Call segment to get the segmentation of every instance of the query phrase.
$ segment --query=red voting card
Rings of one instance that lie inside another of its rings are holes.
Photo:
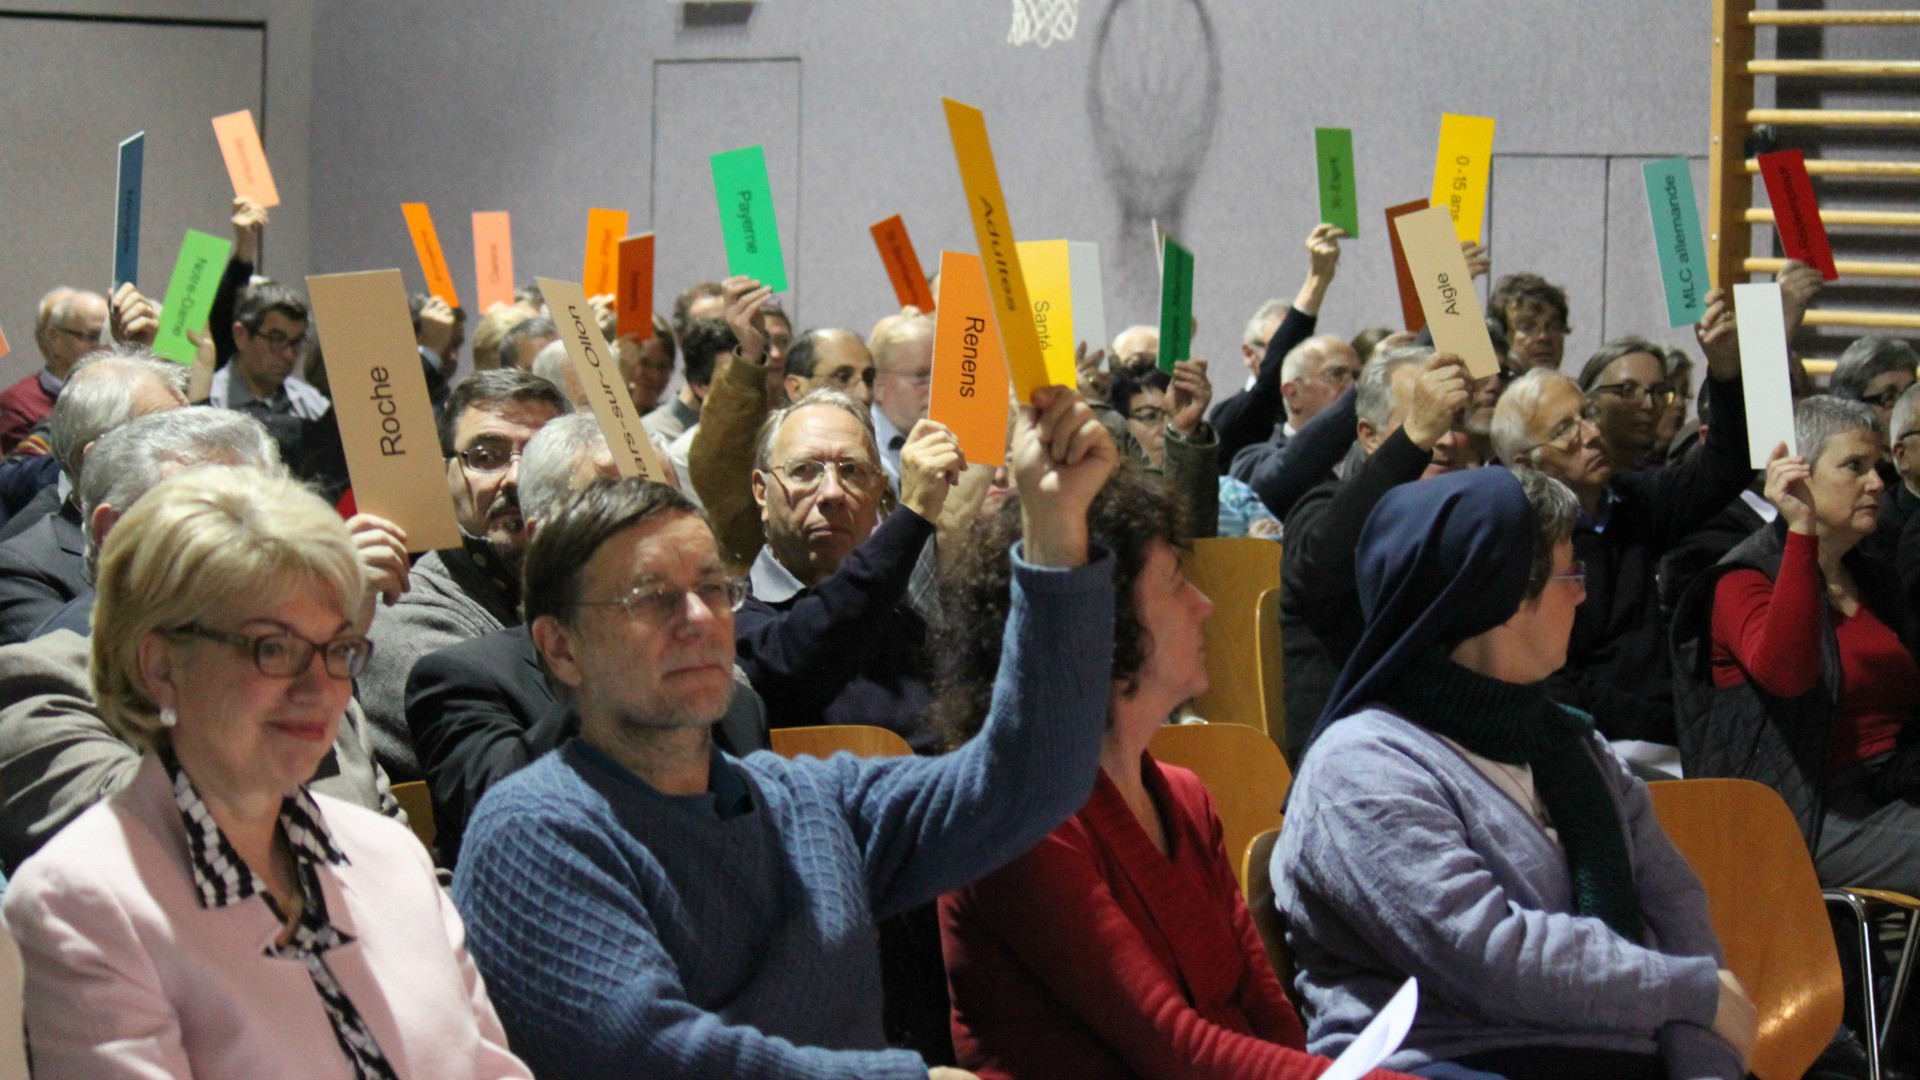
[[[1802,151],[1793,149],[1759,155],[1758,161],[1775,217],[1775,226],[1787,256],[1819,269],[1825,281],[1833,281],[1839,277]]]

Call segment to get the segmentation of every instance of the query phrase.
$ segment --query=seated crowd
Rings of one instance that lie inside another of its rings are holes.
[[[411,314],[462,543],[412,558],[398,525],[355,511],[309,305],[295,287],[253,276],[267,212],[235,200],[235,247],[192,369],[150,353],[160,309],[135,289],[49,291],[34,330],[45,367],[0,396],[0,851],[6,927],[19,949],[36,1077],[1318,1077],[1409,975],[1423,985],[1418,1018],[1380,1076],[1742,1078],[1758,1037],[1754,1004],[1728,968],[1699,882],[1656,821],[1645,780],[1678,774],[1761,779],[1788,802],[1822,883],[1920,892],[1920,449],[1919,359],[1904,341],[1864,338],[1840,357],[1825,395],[1798,379],[1797,450],[1749,468],[1736,312],[1716,290],[1688,351],[1629,336],[1567,358],[1568,297],[1532,273],[1491,281],[1486,319],[1501,367],[1485,379],[1420,335],[1318,326],[1346,235],[1315,227],[1300,289],[1249,317],[1230,393],[1199,358],[1161,370],[1152,326],[1080,348],[1077,382],[1015,404],[1004,465],[967,464],[953,431],[928,417],[935,320],[911,307],[859,329],[793,327],[768,288],[742,277],[688,287],[646,338],[614,337],[622,380],[667,469],[664,483],[623,478],[536,289],[477,318],[423,294]],[[1155,761],[1148,745],[1210,688],[1203,629],[1213,606],[1185,573],[1197,537],[1273,537],[1285,668],[1285,751],[1297,772],[1270,872],[1293,969],[1276,971],[1241,890],[1213,798],[1194,772]],[[894,758],[776,756],[771,732],[820,724],[887,728],[912,752]],[[424,781],[435,823],[431,852],[413,838],[394,785]],[[1792,263],[1781,276],[1791,340],[1818,288],[1818,274]],[[612,339],[611,297],[593,303]]]

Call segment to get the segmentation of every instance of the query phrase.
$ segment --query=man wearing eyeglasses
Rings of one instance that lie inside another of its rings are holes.
[[[0,394],[0,455],[11,454],[18,443],[48,418],[62,386],[77,361],[98,347],[109,319],[106,299],[96,292],[60,287],[48,292],[40,301],[33,335],[44,362],[42,370],[15,383]]]
[[[1494,449],[1505,463],[1529,465],[1568,485],[1580,501],[1582,514],[1573,537],[1575,555],[1587,566],[1587,598],[1576,614],[1566,665],[1551,678],[1555,700],[1585,710],[1629,760],[1658,769],[1677,761],[1667,630],[1655,590],[1658,560],[1738,497],[1754,474],[1749,465],[1736,321],[1723,290],[1713,290],[1695,336],[1708,362],[1707,396],[1713,421],[1709,435],[1680,462],[1649,472],[1611,458],[1598,423],[1601,407],[1573,381],[1552,368],[1537,368],[1516,379],[1499,401],[1493,424]],[[1641,377],[1610,385],[1596,379],[1596,396],[1624,398],[1631,383],[1642,401],[1661,364],[1649,354]],[[1595,371],[1618,367],[1618,357]]]
[[[325,395],[293,373],[305,356],[308,339],[308,304],[302,296],[278,282],[264,281],[248,286],[235,307],[232,329],[235,352],[232,361],[213,375],[208,401],[211,405],[248,412],[264,420],[277,416],[291,416],[306,420],[319,420],[331,407]]]
[[[873,423],[881,457],[890,485],[897,491],[901,480],[902,450],[914,425],[928,415],[934,340],[934,321],[924,314],[902,315],[884,323],[869,340],[875,371],[872,398]]]
[[[1616,469],[1636,469],[1648,464],[1655,445],[1658,422],[1674,398],[1675,390],[1666,376],[1664,353],[1656,344],[1635,335],[1607,342],[1583,366],[1578,382],[1594,412],[1594,420],[1607,461]]]

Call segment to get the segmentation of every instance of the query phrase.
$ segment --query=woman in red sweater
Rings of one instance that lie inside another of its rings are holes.
[[[1277,981],[1244,903],[1206,790],[1191,771],[1157,763],[1145,752],[1154,732],[1178,706],[1207,688],[1201,627],[1212,606],[1181,570],[1188,539],[1178,503],[1163,486],[1136,470],[1122,470],[1095,501],[1088,520],[1093,541],[1114,551],[1117,606],[1113,694],[1100,775],[1090,802],[1033,850],[987,878],[941,899],[940,918],[953,1005],[952,1031],[960,1065],[986,1079],[1124,1077],[1312,1078],[1330,1063],[1306,1053],[1303,1028]],[[1018,520],[1004,514],[990,523],[944,594],[947,671],[936,708],[961,740],[973,733],[996,672],[981,642],[998,642],[1006,613],[1007,575],[989,554],[1006,551]]]
[[[1823,885],[1873,885],[1907,892],[1920,887],[1920,807],[1914,760],[1900,749],[1903,731],[1920,705],[1920,669],[1902,636],[1905,622],[1891,566],[1883,566],[1860,542],[1873,532],[1885,485],[1877,471],[1884,439],[1878,417],[1863,404],[1822,396],[1802,401],[1796,412],[1796,441],[1806,456],[1789,456],[1782,445],[1769,461],[1765,493],[1781,516],[1728,556],[1713,591],[1711,673],[1717,693],[1710,724],[1727,743],[1747,746],[1739,731],[1756,731],[1754,762],[1744,773],[1770,782],[1800,813]],[[1765,711],[1765,727],[1738,723],[1757,709]]]

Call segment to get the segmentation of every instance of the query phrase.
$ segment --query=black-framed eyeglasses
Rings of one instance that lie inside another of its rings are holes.
[[[1862,394],[1856,399],[1862,403],[1877,406],[1883,408],[1891,408],[1896,404],[1904,389],[1899,387],[1889,387],[1876,394]]]
[[[276,352],[298,351],[306,345],[309,336],[304,331],[297,335],[289,336],[278,330],[270,330],[255,334]]]
[[[507,470],[515,460],[522,457],[523,450],[514,448],[510,443],[494,441],[481,441],[455,454],[469,470],[478,473],[497,473]]]
[[[800,495],[810,494],[821,486],[830,471],[840,486],[845,489],[865,491],[870,490],[882,480],[883,474],[877,466],[855,460],[827,461],[806,459],[773,466],[769,469],[793,492]]]
[[[256,668],[265,675],[277,677],[295,677],[307,672],[316,653],[322,657],[325,670],[332,677],[342,679],[354,678],[363,671],[373,650],[373,643],[365,636],[355,635],[337,638],[325,643],[314,642],[299,635],[286,631],[255,635],[215,630],[198,624],[188,625],[164,631],[171,634],[197,637],[248,651]]]
[[[1629,381],[1621,383],[1601,385],[1593,387],[1590,394],[1607,394],[1629,403],[1637,403],[1643,399],[1656,407],[1664,407],[1674,399],[1676,392],[1672,386],[1664,384],[1645,386]]]
[[[637,586],[621,597],[608,600],[578,601],[577,607],[620,607],[632,618],[656,627],[670,625],[686,615],[688,594],[695,596],[715,615],[738,608],[747,593],[747,583],[737,579],[716,579],[699,583],[691,589]]]

